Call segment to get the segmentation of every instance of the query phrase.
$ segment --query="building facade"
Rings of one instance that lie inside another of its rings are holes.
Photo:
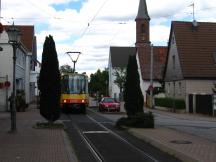
[[[21,31],[22,35],[21,37],[21,41],[19,46],[16,50],[16,78],[15,76],[16,89],[24,91],[25,95],[25,100],[27,104],[31,102],[30,97],[31,90],[30,83],[30,74],[31,68],[35,66],[34,65],[33,55],[36,56],[36,40],[34,34],[34,26],[17,26]],[[5,81],[11,82],[10,83],[10,85],[7,89],[5,86],[0,89],[0,111],[8,111],[9,107],[8,98],[11,96],[13,84],[13,49],[12,45],[8,43],[9,40],[8,35],[6,31],[7,30],[9,26],[4,26],[5,30],[1,33],[0,40],[0,45],[3,49],[0,53],[0,76],[1,80],[0,82],[5,83]]]

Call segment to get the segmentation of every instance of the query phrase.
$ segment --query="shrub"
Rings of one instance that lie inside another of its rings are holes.
[[[138,113],[143,113],[143,108],[144,100],[140,86],[140,83],[137,63],[135,54],[129,57],[127,68],[126,79],[125,85],[124,98],[125,104],[124,106],[127,113],[127,116],[130,117],[135,115]]]
[[[116,126],[119,127],[125,126],[129,127],[142,128],[154,128],[154,117],[152,113],[153,112],[148,112],[150,113],[138,113],[134,116],[126,118],[125,117],[121,118],[116,122]]]
[[[16,101],[16,108],[18,112],[22,112],[26,110],[25,109],[29,106],[28,105],[25,100],[25,94],[24,90],[17,90]]]
[[[175,108],[178,109],[185,109],[185,101],[180,99],[166,98],[155,98],[155,106],[167,107],[168,108],[173,108],[173,105],[175,101]]]
[[[51,123],[52,123],[58,119],[59,119],[60,115],[60,97],[61,93],[60,76],[59,66],[57,54],[55,46],[55,43],[52,36],[47,36],[44,43],[42,55],[42,61],[40,73],[39,78],[40,101],[40,114],[47,120]]]

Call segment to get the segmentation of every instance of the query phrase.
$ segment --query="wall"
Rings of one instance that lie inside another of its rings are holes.
[[[166,81],[178,80],[182,80],[183,78],[182,72],[181,69],[179,57],[176,44],[174,33],[172,33],[171,41],[169,50],[168,55],[168,61],[166,69],[165,80]]]
[[[13,82],[13,50],[12,45],[8,44],[8,36],[6,32],[5,31],[1,34],[0,41],[0,45],[3,49],[3,51],[0,51],[0,77],[8,75],[8,80],[11,84],[9,88],[8,89],[8,96],[10,96],[12,92]],[[16,68],[15,66],[16,74],[16,89],[21,89],[25,91],[26,95],[26,102],[30,101],[29,100],[29,80],[30,80],[28,76],[30,71],[25,69],[29,67],[27,63],[26,65],[27,62],[30,63],[30,60],[26,60],[26,56],[27,52],[24,46],[22,44],[16,52]],[[6,104],[6,97],[4,97],[5,93],[0,93],[0,103],[2,103]],[[0,111],[2,110],[0,107]]]
[[[165,82],[165,89],[166,97],[170,97],[171,98],[175,97],[177,99],[185,99],[186,95],[186,81],[182,80],[177,80],[179,81],[171,82]],[[175,84],[175,88],[174,90],[174,86]]]
[[[119,96],[120,90],[119,88],[114,82],[116,78],[117,77],[112,74],[116,71],[112,68],[111,67],[111,71],[109,72],[111,72],[111,76],[110,80],[111,86],[110,96],[117,99],[118,100],[119,100]]]
[[[147,92],[149,85],[150,87],[150,79],[149,81],[145,80],[142,79],[141,71],[140,67],[140,63],[139,59],[138,54],[136,56],[138,68],[138,72],[140,77],[140,87],[144,98],[144,102],[146,102],[146,90]],[[161,84],[159,82],[155,81],[153,81],[153,87],[161,87]]]
[[[12,70],[13,64],[13,50],[11,46],[11,45],[8,44],[8,36],[6,32],[4,30],[3,32],[0,36],[0,45],[3,49],[3,51],[0,51],[0,77],[6,77],[7,74],[8,76],[8,82],[9,80],[11,84],[9,88],[8,89],[8,95],[10,95],[12,91],[12,87],[13,69]],[[6,90],[5,88],[0,90],[0,111],[5,111],[6,109]],[[6,79],[2,78],[3,79],[2,81]]]

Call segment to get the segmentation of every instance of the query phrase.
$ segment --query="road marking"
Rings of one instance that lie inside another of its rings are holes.
[[[84,134],[100,134],[109,133],[109,131],[83,131]]]
[[[101,155],[99,153],[89,141],[87,137],[86,138],[85,134],[81,133],[78,127],[74,124],[73,125],[74,127],[78,132],[82,138],[85,142],[86,144],[89,148],[95,158],[96,158],[97,162],[102,162],[105,160],[103,160]]]

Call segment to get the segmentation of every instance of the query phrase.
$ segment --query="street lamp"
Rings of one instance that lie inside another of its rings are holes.
[[[76,52],[68,51],[70,52],[66,52],[66,53],[70,58],[73,63],[73,73],[75,73],[75,65],[78,59],[80,54],[82,53],[80,52]],[[72,59],[71,55],[69,54],[71,54],[74,53],[78,54],[76,59]]]
[[[13,49],[13,84],[12,101],[12,107],[10,111],[11,111],[11,133],[16,132],[16,104],[15,100],[16,96],[16,81],[15,83],[16,79],[16,51],[20,43],[21,34],[20,30],[16,27],[14,26],[14,22],[13,25],[8,28],[7,31],[9,39],[8,43],[12,45]]]

